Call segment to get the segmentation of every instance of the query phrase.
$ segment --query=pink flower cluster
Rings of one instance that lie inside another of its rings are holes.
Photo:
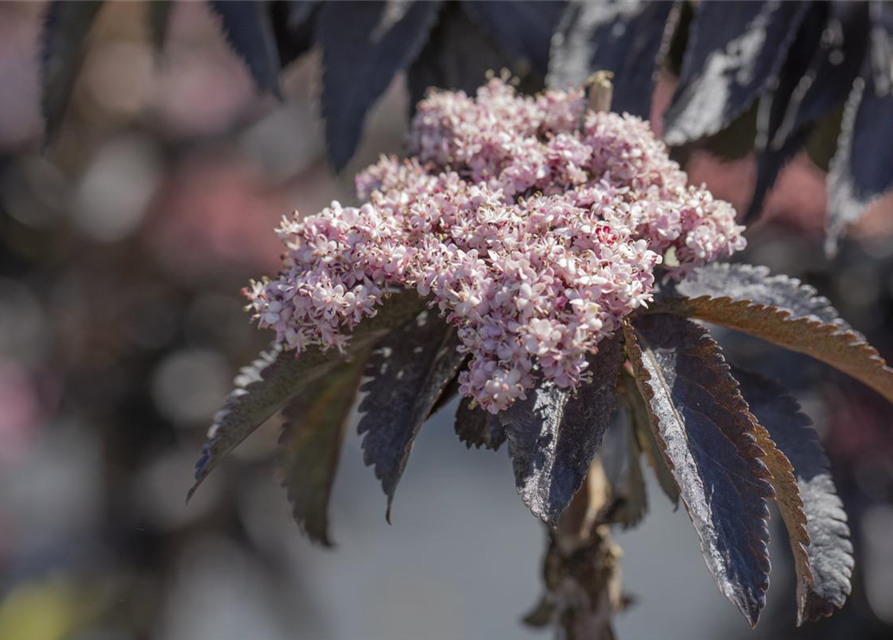
[[[664,258],[667,277],[683,277],[691,267],[732,253],[745,245],[732,208],[702,188],[688,187],[685,175],[642,120],[624,115],[585,112],[582,92],[548,92],[535,98],[522,96],[501,79],[494,79],[471,98],[460,92],[436,92],[420,103],[409,137],[414,157],[404,161],[385,157],[356,178],[360,207],[343,207],[336,202],[315,216],[284,220],[278,232],[287,248],[283,270],[275,280],[253,283],[247,294],[260,326],[276,329],[277,339],[298,353],[312,345],[343,349],[350,332],[363,318],[374,315],[390,289],[413,289],[457,328],[462,350],[469,354],[469,367],[460,374],[461,392],[494,413],[506,408],[542,377],[564,387],[578,385],[585,375],[587,355],[597,351],[599,341],[616,330],[623,318],[651,299],[655,268]]]

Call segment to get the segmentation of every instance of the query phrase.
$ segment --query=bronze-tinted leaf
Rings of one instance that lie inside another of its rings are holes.
[[[188,493],[188,498],[224,457],[308,384],[319,379],[346,358],[334,349],[323,352],[315,348],[307,350],[298,357],[292,351],[284,351],[280,345],[275,344],[250,365],[242,369],[235,380],[235,388],[226,399],[224,405],[216,414],[195,468],[195,483]],[[392,295],[374,317],[364,320],[354,331],[347,356],[361,352],[400,323],[417,314],[423,303],[412,291],[397,295]]]
[[[524,502],[535,515],[554,526],[559,516],[579,489],[612,418],[616,403],[616,386],[622,358],[618,337],[602,340],[597,354],[590,359],[591,382],[582,385],[574,392],[545,381],[527,394],[527,398],[519,401],[497,415],[504,426],[516,479],[516,487]]]
[[[360,404],[362,416],[358,428],[359,434],[365,434],[362,444],[366,466],[373,466],[388,499],[387,515],[388,521],[395,491],[408,461],[415,438],[435,404],[465,360],[465,354],[458,351],[459,342],[454,328],[449,326],[433,312],[424,311],[416,318],[411,319],[390,334],[378,345],[369,362],[366,373],[373,378],[362,386],[362,391],[369,393]]]
[[[45,127],[45,137],[50,140],[59,129],[65,115],[74,86],[84,59],[84,43],[103,5],[102,0],[89,0],[82,2],[71,2],[56,0],[49,4],[44,20],[41,36],[41,77],[42,89],[41,104]]]
[[[806,549],[812,580],[808,580],[799,567],[797,591],[798,623],[831,615],[836,607],[842,607],[851,589],[851,578],[854,565],[847,518],[835,488],[828,461],[809,418],[801,412],[798,402],[780,385],[757,374],[735,369],[734,374],[741,384],[741,389],[752,412],[769,433],[779,449],[790,461],[803,502],[809,543]],[[795,560],[799,552],[794,548]]]
[[[310,539],[325,546],[331,545],[328,529],[328,506],[349,415],[357,393],[364,368],[365,354],[361,354],[354,363],[339,366],[325,378],[324,383],[299,393],[286,406],[284,413],[286,420],[279,443],[278,462],[282,485],[286,490],[296,522]]]
[[[766,428],[759,421],[754,427],[757,443],[766,453],[763,459],[771,475],[771,481],[776,494],[776,503],[787,531],[795,566],[798,600],[801,594],[806,593],[814,581],[807,549],[810,540],[806,525],[807,520],[802,499],[791,462],[779,449]]]
[[[560,89],[581,85],[596,71],[605,70],[614,72],[612,108],[619,113],[628,112],[646,119],[650,117],[652,95],[656,78],[681,9],[681,3],[638,1],[627,2],[599,3],[578,0],[570,3],[552,40],[548,85]]]
[[[495,451],[506,441],[505,430],[497,416],[479,407],[471,407],[468,399],[462,398],[455,420],[455,430],[460,439],[470,449],[473,445],[477,448],[484,447]]]
[[[692,276],[667,289],[658,306],[666,310],[726,326],[761,338],[789,349],[807,354],[856,378],[893,402],[893,371],[864,337],[842,320],[826,299],[818,296],[813,288],[802,284],[798,280],[780,275],[770,276],[767,268],[744,265],[710,264],[696,270]]]
[[[625,327],[626,347],[642,394],[646,401],[652,425],[666,459],[680,488],[682,497],[699,537],[704,558],[721,592],[734,602],[753,626],[764,604],[770,566],[768,558],[767,499],[773,497],[768,471],[760,459],[764,454],[755,441],[751,416],[718,346],[705,330],[688,320],[670,315],[656,314],[637,319],[635,327]]]
[[[322,4],[316,34],[322,49],[323,78],[321,109],[325,121],[326,139],[330,159],[336,171],[343,169],[354,153],[359,143],[366,114],[384,92],[398,73],[406,69],[421,51],[436,20],[440,6],[439,2],[401,2],[389,0],[385,2],[327,2]]]
[[[665,139],[671,145],[682,145],[716,133],[748,109],[777,74],[810,4],[772,1],[754,2],[734,0],[722,2],[709,1],[698,3],[682,66],[680,80],[670,105],[664,113]]]

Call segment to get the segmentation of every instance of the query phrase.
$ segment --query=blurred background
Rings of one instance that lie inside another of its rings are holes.
[[[0,639],[235,638],[536,638],[519,620],[538,597],[543,530],[517,497],[507,454],[464,450],[445,411],[423,428],[396,501],[391,527],[384,520],[385,499],[370,469],[363,468],[357,435],[348,437],[332,501],[334,552],[313,547],[301,537],[269,466],[280,426],[275,418],[250,438],[212,475],[187,507],[184,498],[209,420],[229,390],[232,377],[270,338],[250,326],[239,291],[251,278],[276,271],[280,249],[272,228],[293,209],[312,214],[334,199],[351,201],[351,174],[383,153],[401,151],[409,104],[404,79],[398,78],[371,114],[360,151],[339,178],[328,168],[315,98],[320,69],[315,53],[289,68],[283,82],[284,102],[257,95],[245,67],[225,43],[204,3],[175,3],[163,57],[155,56],[142,23],[143,3],[115,3],[99,17],[60,135],[44,149],[39,105],[38,40],[44,3],[0,3]],[[893,412],[873,393],[809,360],[733,335],[724,340],[733,360],[789,382],[824,438],[850,520],[858,562],[853,595],[845,610],[830,620],[794,631],[793,578],[783,531],[774,531],[772,588],[763,621],[754,633],[713,586],[688,518],[651,486],[649,516],[637,530],[615,534],[624,551],[624,583],[635,604],[615,621],[620,638],[810,637],[890,638],[893,627]],[[849,236],[833,263],[822,255],[825,175],[803,154],[785,169],[767,201],[767,214],[749,230],[748,260],[814,283],[890,360],[893,355],[893,198],[882,200]],[[722,164],[700,151],[689,159],[690,178],[744,209],[756,176],[753,158]],[[667,77],[657,87],[655,115],[666,105],[673,86]]]

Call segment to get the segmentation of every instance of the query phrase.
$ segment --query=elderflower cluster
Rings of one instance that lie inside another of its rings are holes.
[[[343,349],[351,331],[362,320],[373,315],[390,289],[413,289],[455,326],[469,366],[460,373],[461,392],[494,413],[506,408],[543,378],[565,388],[578,385],[600,340],[617,330],[623,318],[651,300],[656,268],[672,248],[673,260],[663,264],[667,277],[683,278],[688,269],[742,249],[745,243],[730,204],[715,200],[705,189],[687,186],[687,177],[641,119],[626,115],[585,112],[582,91],[548,92],[535,98],[522,96],[503,80],[493,79],[472,98],[461,92],[434,92],[420,103],[409,136],[411,159],[383,158],[356,177],[360,207],[344,207],[336,202],[316,215],[285,219],[277,232],[287,248],[283,270],[276,279],[253,284],[246,292],[259,325],[276,330],[278,340],[298,354],[311,345]]]

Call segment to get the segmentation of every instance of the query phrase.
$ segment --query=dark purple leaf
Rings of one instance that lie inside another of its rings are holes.
[[[623,431],[626,441],[626,469],[622,481],[614,488],[616,505],[611,521],[619,523],[625,528],[633,527],[640,523],[647,512],[648,507],[647,492],[643,473],[640,458],[643,453],[639,446],[636,431],[633,425],[629,425]]]
[[[679,488],[663,457],[658,443],[650,424],[650,419],[646,405],[632,378],[625,381],[623,393],[620,398],[626,410],[631,429],[634,433],[638,449],[643,453],[657,480],[662,490],[676,508],[678,508],[679,496]]]
[[[446,407],[458,395],[460,386],[457,373],[447,385],[435,403],[430,412],[428,418],[432,417]],[[460,364],[460,370],[462,368]]]
[[[374,466],[376,477],[380,480],[388,499],[387,516],[388,521],[395,491],[409,458],[414,440],[438,399],[453,379],[466,356],[458,351],[459,342],[455,330],[432,312],[426,311],[397,328],[379,344],[369,361],[366,373],[373,378],[362,386],[362,391],[368,393],[359,405],[362,415],[357,431],[365,436],[362,444],[366,466]]]
[[[273,19],[273,25],[278,52],[283,68],[309,51],[313,47],[320,0],[292,0],[288,2],[274,2],[271,8]]]
[[[592,373],[592,381],[581,386],[575,391],[560,388],[547,381],[528,392],[526,400],[520,400],[497,415],[504,427],[515,474],[517,489],[524,502],[535,515],[554,526],[559,516],[579,489],[612,418],[616,403],[616,385],[622,359],[617,337],[601,341],[597,354],[590,359],[588,371]]]
[[[341,366],[325,377],[323,383],[301,392],[290,401],[283,412],[286,420],[280,440],[277,463],[281,476],[281,483],[286,490],[296,522],[310,539],[325,546],[331,546],[328,528],[328,507],[348,418],[356,396],[364,368],[365,358],[364,354],[356,362]]]
[[[320,379],[345,359],[335,348],[324,352],[314,348],[309,349],[296,358],[294,351],[283,351],[281,345],[275,343],[269,350],[262,352],[257,360],[241,370],[235,381],[235,388],[226,399],[223,407],[216,414],[195,468],[195,482],[188,494],[187,500],[223,458],[308,384]],[[416,315],[424,303],[412,291],[388,298],[376,316],[363,321],[355,330],[352,336],[347,357],[360,353],[391,330],[395,326]]]
[[[506,439],[505,430],[497,416],[479,407],[471,408],[468,399],[462,398],[455,420],[455,430],[460,439],[469,449],[473,446],[477,448],[483,447],[497,451]]]
[[[524,2],[500,0],[485,2],[463,0],[462,6],[466,13],[484,34],[495,42],[499,49],[515,60],[517,65],[529,67],[540,76],[545,76],[549,63],[549,51],[553,33],[560,19],[566,3],[562,1],[529,0]]]
[[[409,68],[407,78],[412,112],[429,87],[453,90],[461,90],[473,96],[476,89],[485,82],[487,72],[511,66],[509,61],[473,23],[457,3],[447,3],[443,8],[425,46]]]
[[[225,456],[284,405],[296,393],[304,386],[319,379],[333,369],[338,360],[333,350],[326,353],[316,350],[308,351],[296,358],[294,352],[284,351],[280,344],[274,344],[266,351],[262,352],[257,360],[241,369],[234,382],[236,387],[228,396],[223,407],[216,413],[205,444],[195,467],[195,482],[188,494],[189,499],[201,483]]]
[[[843,102],[859,72],[866,50],[868,23],[868,11],[866,3],[837,3],[828,5],[815,3],[813,10],[808,14],[770,98],[761,107],[760,129],[758,133],[757,157],[758,175],[754,196],[746,217],[756,216],[762,206],[764,196],[774,183],[778,173],[791,158],[803,147],[817,123]]]
[[[893,89],[890,78],[893,71],[893,7],[889,3],[872,4],[871,54],[865,62],[861,76],[856,81],[845,107],[837,153],[831,163],[828,180],[829,198],[827,251],[833,253],[840,237],[847,226],[859,219],[872,203],[893,187]],[[877,61],[887,61],[880,66]]]
[[[659,296],[662,309],[726,326],[761,338],[789,349],[807,354],[859,380],[893,402],[893,371],[867,341],[840,318],[835,309],[811,287],[803,285],[797,280],[782,275],[770,276],[767,268],[745,265],[711,264],[695,270],[691,276],[673,286]]]
[[[390,2],[327,2],[321,7],[317,38],[322,47],[323,79],[321,109],[325,124],[329,156],[336,171],[343,169],[358,147],[366,114],[388,87],[396,74],[404,70],[420,53],[436,20],[440,6],[439,2]]]
[[[766,197],[775,184],[780,173],[805,145],[811,133],[811,129],[802,129],[789,136],[779,148],[768,148],[757,152],[756,159],[756,165],[757,175],[750,203],[742,221],[747,222],[752,221],[758,217],[762,211]]]
[[[743,394],[757,420],[767,429],[778,448],[792,464],[806,514],[806,527],[810,541],[806,549],[812,580],[799,575],[797,588],[798,624],[831,615],[835,608],[842,607],[851,590],[851,578],[854,564],[846,514],[838,497],[827,459],[809,418],[801,412],[798,402],[779,384],[756,374],[735,369],[734,374],[740,383]]]
[[[650,116],[652,93],[660,65],[669,47],[670,38],[677,22],[681,7],[680,3],[646,1],[598,3],[577,0],[570,3],[553,38],[548,81],[549,86],[562,89],[581,86],[597,70],[614,71],[612,109],[617,112],[628,112],[646,119]]]
[[[310,20],[313,13],[319,5],[321,0],[288,0],[283,3],[286,7],[287,12],[285,20],[289,31],[296,32]]]
[[[812,58],[806,71],[799,79],[789,98],[782,121],[775,130],[770,142],[771,148],[780,149],[789,137],[815,123],[844,102],[861,68],[865,56],[867,41],[866,34],[869,28],[867,4],[862,2],[832,2],[827,9],[828,16],[820,42],[812,51]]]
[[[830,163],[837,150],[837,145],[840,134],[844,103],[842,103],[822,117],[813,125],[805,144],[804,150],[812,164],[826,174],[830,169]]]
[[[869,59],[870,71],[873,82],[878,92],[885,94],[892,90],[893,76],[893,7],[890,3],[879,0],[869,0],[868,5],[870,24]]]
[[[698,4],[683,62],[680,80],[671,102],[664,114],[665,140],[672,145],[682,145],[716,133],[747,110],[777,75],[800,25],[810,6],[809,2],[750,1],[735,0],[723,1],[707,0]]]
[[[281,98],[279,75],[281,65],[267,3],[250,0],[210,0],[209,4],[213,13],[219,17],[225,38],[234,51],[246,64],[256,85],[260,91],[272,93]]]
[[[45,15],[40,39],[41,53],[41,84],[42,88],[41,103],[45,128],[45,136],[48,141],[56,134],[64,118],[72,92],[84,59],[84,43],[103,4],[102,0],[89,0],[82,2],[69,2],[61,0],[50,2]]]
[[[756,445],[751,416],[718,346],[704,329],[686,319],[669,315],[655,314],[638,319],[634,328],[625,328],[626,346],[641,393],[646,400],[653,428],[680,489],[682,497],[699,537],[704,558],[721,592],[734,603],[754,626],[764,605],[770,567],[768,558],[767,499],[774,496],[767,469],[760,459],[765,453]]]
[[[797,35],[777,76],[771,80],[767,87],[766,95],[760,99],[757,113],[755,142],[757,177],[752,198],[745,219],[753,219],[761,212],[766,195],[774,185],[780,171],[802,148],[809,134],[809,128],[801,127],[792,135],[787,136],[781,145],[775,139],[796,90],[812,66],[816,66],[816,59],[826,59],[829,54],[820,48],[828,20],[828,4],[814,3],[811,11],[808,11],[798,30]]]

